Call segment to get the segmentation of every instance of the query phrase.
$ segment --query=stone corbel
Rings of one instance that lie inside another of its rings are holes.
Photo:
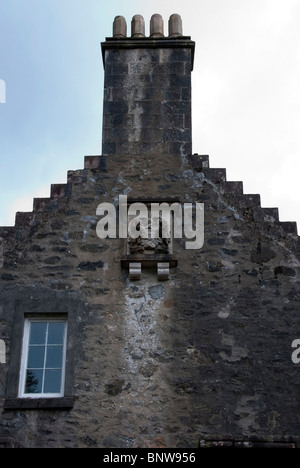
[[[169,262],[164,262],[162,263],[157,263],[157,275],[159,280],[168,280],[169,278],[169,269],[170,267]]]
[[[169,278],[170,266],[169,262],[157,262],[157,274],[158,280],[162,280],[161,281],[170,279]],[[141,279],[141,275],[142,263],[140,262],[130,262],[129,265],[129,276],[131,280],[139,280]]]
[[[141,279],[141,263],[137,262],[131,263],[129,263],[129,276],[131,280],[137,280]]]

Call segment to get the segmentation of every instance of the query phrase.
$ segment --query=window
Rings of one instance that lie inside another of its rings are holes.
[[[12,302],[8,302],[3,305],[4,313],[13,316],[13,326],[7,368],[7,382],[5,392],[4,408],[8,410],[31,409],[41,410],[46,409],[71,409],[74,405],[75,395],[74,379],[75,371],[75,358],[81,351],[81,343],[77,338],[79,333],[76,318],[81,312],[89,310],[89,306],[78,299],[62,294],[57,297],[56,291],[47,295],[41,294],[41,298],[33,298],[36,292],[35,287],[32,291],[29,287],[19,291]],[[30,342],[30,328],[33,323],[46,323],[46,335],[42,343],[36,343]],[[40,346],[39,351],[45,352],[50,350],[50,355],[44,355],[42,367],[28,362],[29,354],[29,347]],[[30,389],[26,389],[27,369],[31,371],[31,375],[40,369],[41,385],[36,377],[35,388],[31,389],[34,393],[25,393]],[[52,339],[49,326],[56,322],[63,330],[63,350],[61,340],[51,343]],[[51,349],[45,349],[56,345],[62,352],[62,363],[51,365]],[[55,386],[60,388],[50,389],[47,382],[45,387],[45,377],[51,377],[54,386],[55,374],[61,382]],[[45,393],[36,393],[40,384],[40,390]],[[49,370],[62,372],[46,372]],[[47,393],[51,389],[55,393]],[[31,369],[28,364],[32,365]]]
[[[66,320],[56,319],[47,320],[43,319],[36,319],[26,318],[24,324],[24,331],[22,355],[20,380],[19,397],[26,398],[43,398],[64,397],[64,392],[65,369],[66,355],[66,342],[67,324]]]

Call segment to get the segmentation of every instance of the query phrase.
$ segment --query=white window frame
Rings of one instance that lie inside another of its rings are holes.
[[[42,318],[36,317],[32,318],[32,317],[25,318],[24,325],[23,343],[22,348],[21,364],[19,384],[19,398],[55,398],[64,396],[65,379],[66,359],[67,329],[67,320],[59,318],[52,316],[54,317]],[[29,346],[29,337],[30,323],[34,322],[39,322],[54,323],[60,322],[65,324],[64,336],[63,343],[63,357],[62,368],[61,387],[61,391],[58,393],[25,393],[25,389],[26,375],[28,356]]]

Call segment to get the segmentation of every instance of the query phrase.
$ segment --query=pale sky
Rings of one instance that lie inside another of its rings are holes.
[[[300,0],[153,0],[149,1],[126,0],[0,0],[0,80],[5,82],[6,102],[0,104],[0,225],[13,225],[16,211],[32,211],[33,198],[50,196],[50,184],[67,182],[67,170],[83,169],[84,155],[101,155],[103,80],[104,76],[100,44],[112,35],[112,24],[115,16],[122,15],[126,18],[129,35],[132,15],[143,14],[148,36],[151,15],[158,12],[163,16],[166,36],[169,16],[174,13],[180,14],[183,22],[183,33],[196,42],[194,70],[192,76],[192,103],[193,153],[209,154],[211,167],[227,169],[227,180],[244,182],[244,193],[259,193],[262,207],[278,207],[280,221],[297,221],[300,234],[300,199],[299,192],[300,156]]]

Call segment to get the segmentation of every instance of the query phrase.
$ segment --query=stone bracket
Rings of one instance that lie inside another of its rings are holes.
[[[141,279],[141,263],[137,262],[135,263],[129,263],[129,276],[131,280],[137,280]]]
[[[158,280],[168,280],[169,278],[169,272],[170,266],[169,262],[157,262],[157,276]],[[141,278],[142,264],[141,262],[130,262],[129,265],[129,276],[131,280],[140,280]]]
[[[163,262],[165,263],[157,263],[157,275],[159,280],[168,280],[169,278],[169,270],[170,266],[168,262]]]

